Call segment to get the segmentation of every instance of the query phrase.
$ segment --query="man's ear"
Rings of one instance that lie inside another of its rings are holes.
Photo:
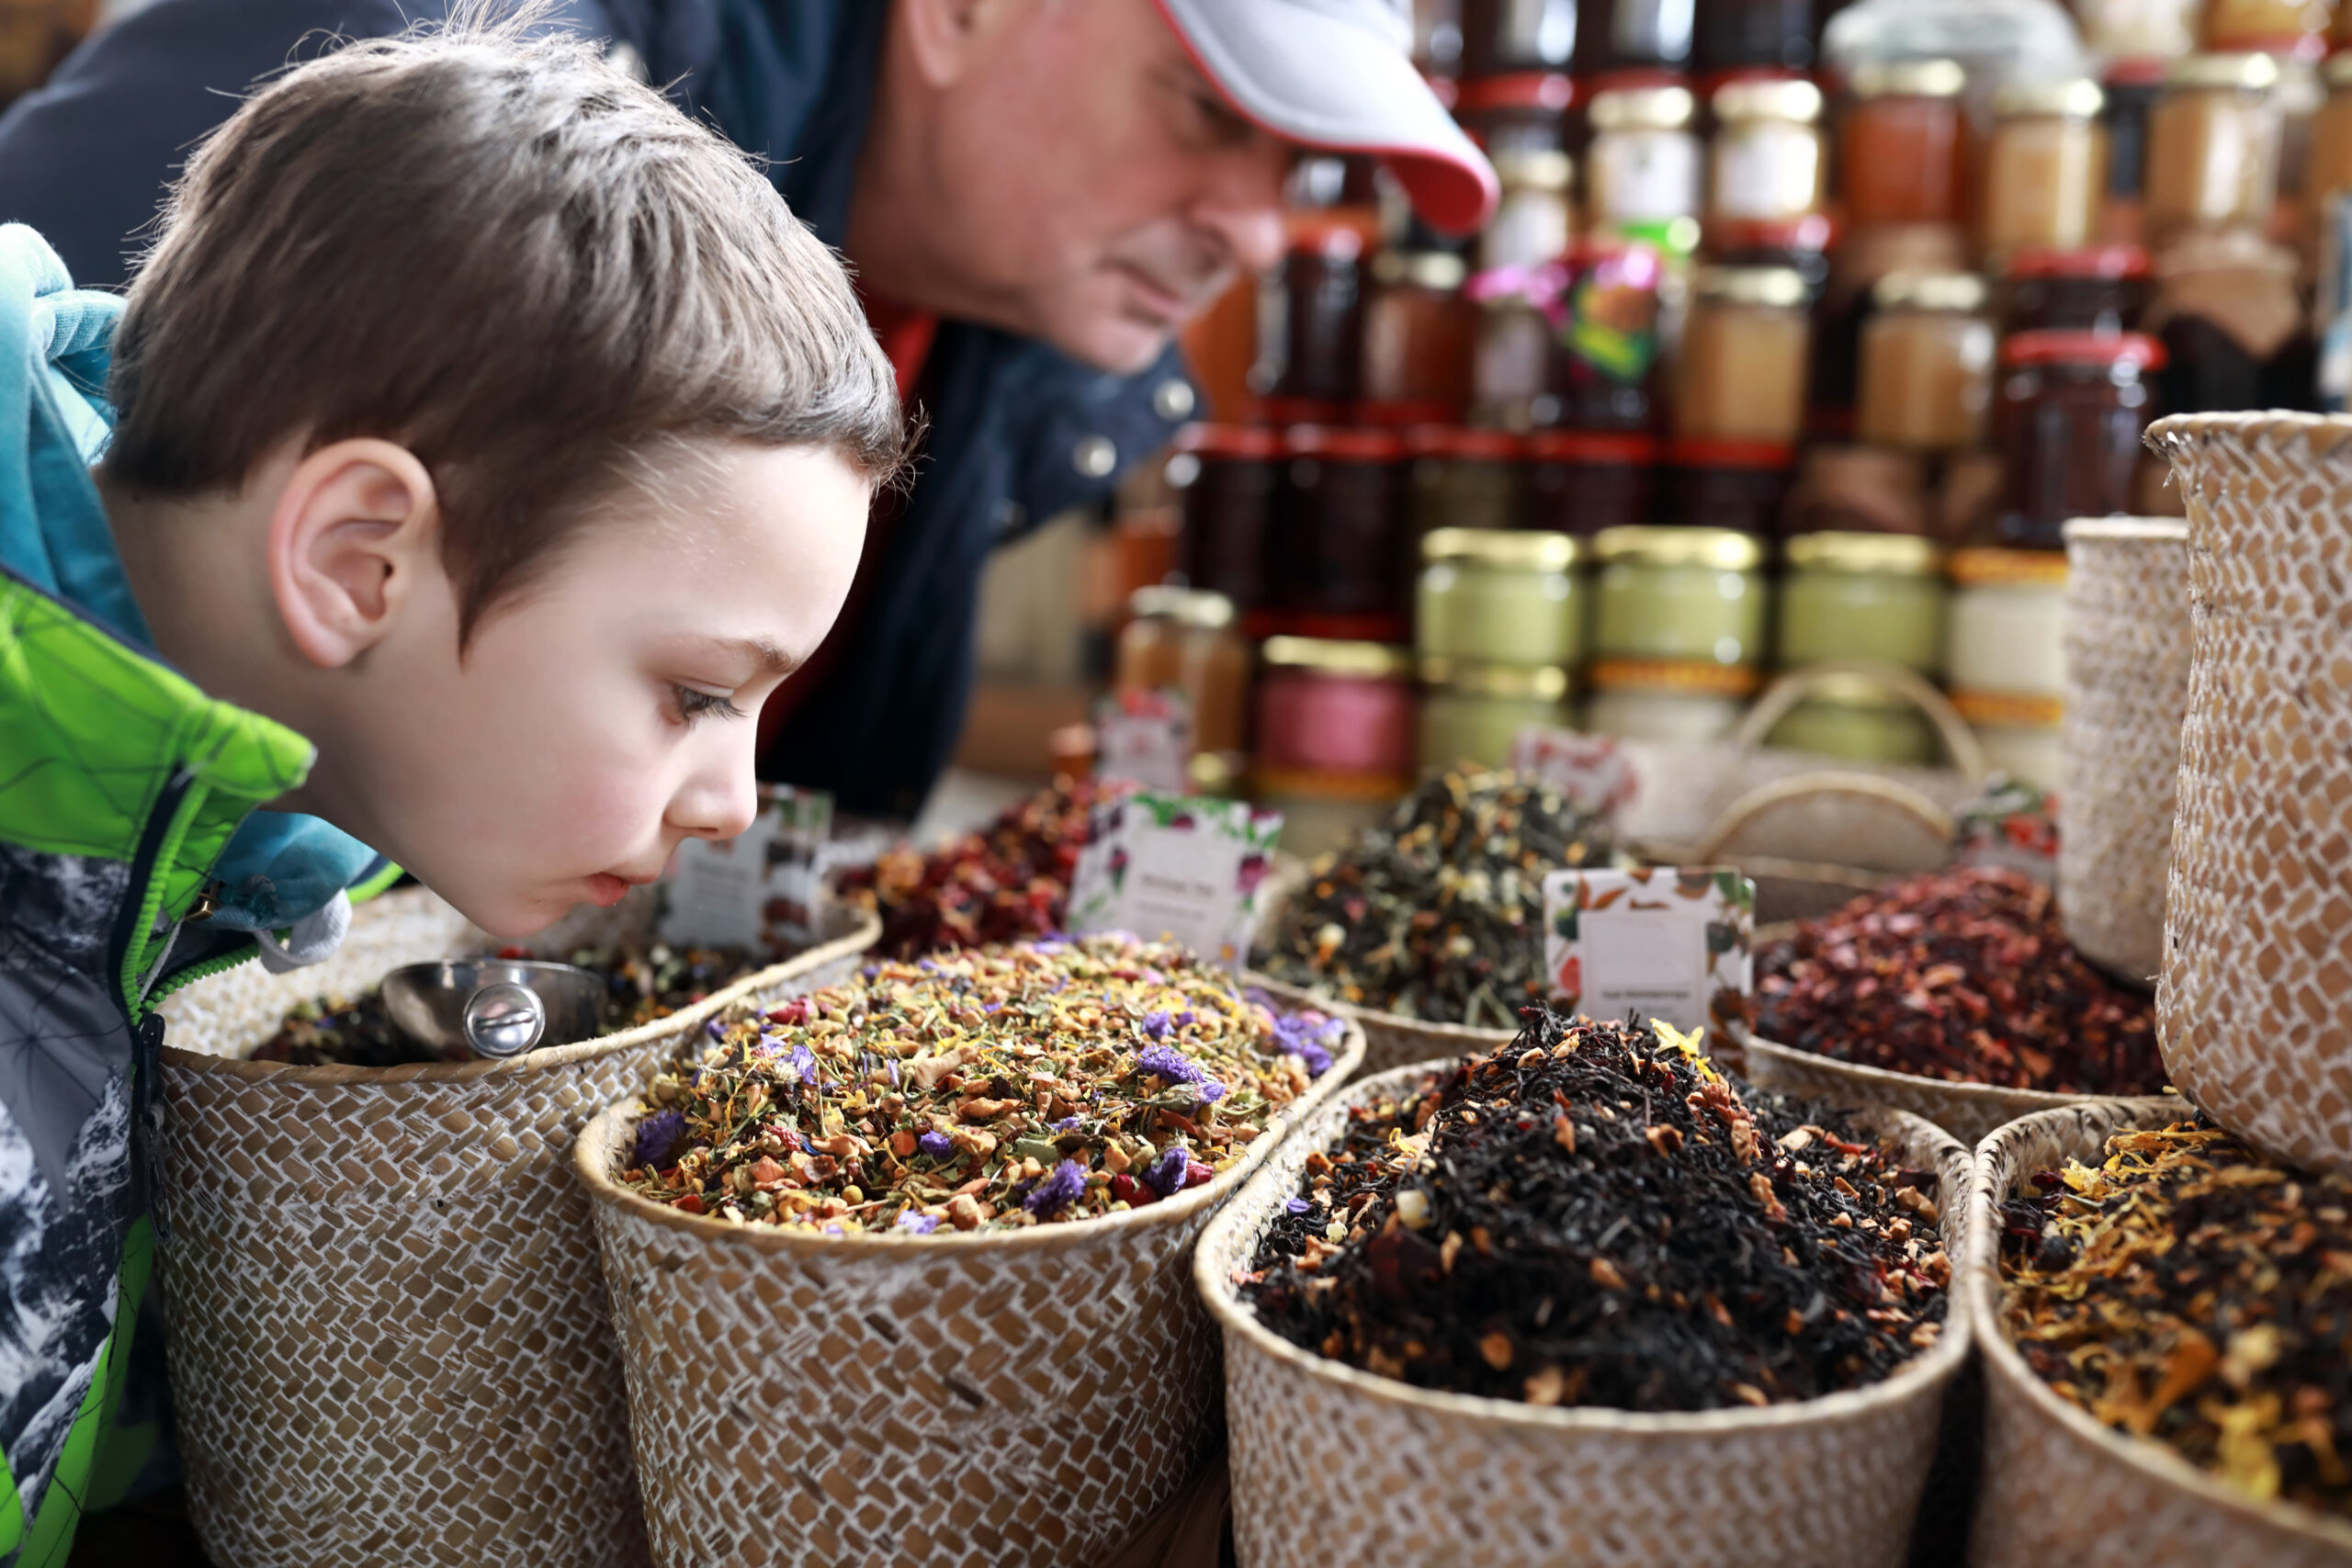
[[[399,445],[375,438],[355,438],[324,446],[300,460],[274,505],[268,534],[268,563],[272,590],[286,628],[302,655],[320,668],[340,668],[355,660],[388,635],[425,571],[439,570],[439,516],[433,478],[414,456]]]
[[[1045,0],[897,0],[896,20],[925,81],[934,89],[949,87],[997,46],[1003,31]]]

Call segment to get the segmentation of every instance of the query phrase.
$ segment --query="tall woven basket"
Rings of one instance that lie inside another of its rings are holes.
[[[324,967],[273,978],[250,966],[193,987],[171,1005],[162,1078],[164,1105],[162,1269],[170,1370],[192,1521],[220,1568],[377,1568],[383,1564],[550,1568],[636,1568],[647,1551],[629,1457],[619,1361],[604,1308],[585,1201],[561,1166],[577,1129],[614,1096],[643,1086],[678,1037],[737,998],[781,998],[838,979],[879,934],[873,919],[842,917],[843,935],[652,1026],[509,1060],[395,1067],[297,1066],[237,1059],[273,1032],[287,1009],[311,995],[360,990],[393,964],[481,949],[482,940],[432,895],[418,890],[362,908],[345,953]]]
[[[1978,1148],[1965,1268],[1954,1282],[1970,1296],[1984,1360],[1987,1409],[1985,1450],[1970,1555],[1974,1568],[2344,1568],[2352,1563],[2352,1525],[2288,1503],[2256,1501],[2197,1469],[2159,1442],[2119,1434],[2059,1395],[2035,1374],[2014,1346],[2003,1322],[1998,1209],[2034,1172],[2057,1168],[2070,1157],[2097,1165],[2109,1135],[2179,1120],[2185,1107],[2160,1098],[2110,1101],[2035,1115],[2012,1124]]]
[[[2194,648],[2169,877],[2165,962],[2156,1000],[2160,1043],[2173,1083],[2232,1132],[2294,1165],[2352,1172],[2352,418],[2281,414],[2176,416],[2151,427],[2149,444],[2169,459],[2188,510]]]
[[[2187,525],[2177,519],[2080,519],[2066,525],[2065,678],[2059,874],[2062,924],[2070,942],[2088,958],[2130,983],[2152,987],[2162,965],[2165,904],[2183,717],[2188,705],[2191,645]]]
[[[1968,1355],[1969,1318],[1957,1295],[1939,1341],[1881,1385],[1763,1409],[1653,1415],[1586,1408],[1560,1409],[1422,1390],[1321,1358],[1271,1333],[1239,1298],[1233,1275],[1250,1268],[1265,1230],[1296,1190],[1307,1159],[1342,1138],[1350,1107],[1415,1087],[1428,1069],[1415,1066],[1360,1081],[1308,1116],[1206,1231],[1194,1261],[1196,1284],[1224,1331],[1237,1544],[1245,1568],[1315,1563],[1408,1563],[1434,1568],[1750,1568],[1761,1564],[1885,1568],[1903,1563],[1937,1438],[1944,1390]],[[1962,1257],[1970,1159],[1962,1146],[1916,1118],[1883,1111],[1872,1122],[1896,1139],[1905,1164],[1940,1170],[1943,1240],[1950,1257]]]
[[[687,1215],[637,1196],[613,1179],[640,1112],[634,1101],[614,1104],[581,1134],[574,1164],[592,1199],[629,1390],[630,1421],[656,1562],[663,1568],[766,1568],[781,1562],[987,1568],[1096,1568],[1191,1482],[1218,1427],[1216,1336],[1190,1285],[1192,1247],[1213,1213],[1363,1060],[1363,1033],[1352,1026],[1333,1066],[1239,1162],[1205,1186],[1125,1214],[1000,1234],[822,1236]]]

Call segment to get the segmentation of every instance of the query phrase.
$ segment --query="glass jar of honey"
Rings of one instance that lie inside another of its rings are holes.
[[[1792,444],[1804,434],[1810,349],[1810,292],[1802,275],[1792,269],[1707,267],[1694,278],[1692,304],[1682,342],[1675,408],[1675,434],[1683,439]]]
[[[1881,281],[1875,293],[1875,307],[1862,333],[1857,430],[1863,443],[1920,453],[1965,451],[1982,444],[1989,413],[1996,344],[1993,325],[1983,314],[1987,290],[1980,278],[1972,274],[1894,274]]]
[[[1374,289],[1365,309],[1361,370],[1362,417],[1368,423],[1393,424],[1454,422],[1461,418],[1468,403],[1478,312],[1460,293],[1468,271],[1463,258],[1448,252],[1383,252],[1373,263]]]
[[[2191,55],[2175,62],[2149,118],[2144,182],[2144,220],[2152,245],[2161,246],[2182,233],[2198,229],[2242,228],[2259,232],[2267,230],[2276,200],[2284,124],[2272,93],[2279,79],[2278,62],[2265,53]]]
[[[1204,752],[1238,753],[1245,748],[1250,668],[1250,650],[1237,630],[1235,604],[1220,593],[1157,585],[1137,590],[1128,600],[1129,620],[1117,640],[1114,684],[1121,693],[1182,692],[1191,706],[1196,748]]]
[[[1851,97],[1839,141],[1841,183],[1850,219],[1857,224],[1961,224],[1966,220],[1968,130],[1963,67],[1949,59],[1866,64],[1854,71],[1849,85]]]
[[[2084,247],[2095,240],[2107,190],[2108,136],[2098,118],[2105,98],[2095,81],[2011,84],[1994,99],[1996,123],[1986,152],[1982,232],[1984,247],[1998,257],[2026,247]]]

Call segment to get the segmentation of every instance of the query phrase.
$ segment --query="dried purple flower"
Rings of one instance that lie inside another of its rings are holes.
[[[723,1041],[727,1031],[725,1023],[719,1018],[714,1017],[706,1021],[705,1032],[708,1039],[715,1043]]]
[[[1071,1160],[1063,1160],[1050,1173],[1039,1180],[1023,1201],[1030,1213],[1040,1218],[1050,1218],[1083,1196],[1087,1179],[1085,1168]]]
[[[951,1156],[954,1151],[954,1141],[946,1134],[934,1131],[922,1134],[917,1141],[918,1151],[935,1159],[945,1159]]]
[[[1311,1211],[1313,1205],[1306,1198],[1294,1197],[1286,1201],[1285,1207],[1288,1213],[1295,1214],[1302,1214]]]
[[[896,1223],[898,1229],[922,1235],[932,1235],[937,1228],[940,1223],[939,1218],[907,1210],[900,1213]]]
[[[1144,1032],[1157,1040],[1165,1040],[1171,1032],[1170,1015],[1164,1010],[1152,1011],[1143,1020],[1142,1026]]]
[[[813,1083],[817,1076],[817,1062],[812,1051],[806,1043],[798,1043],[794,1048],[786,1070],[790,1082],[797,1084]]]
[[[1051,1123],[1053,1130],[1059,1132],[1076,1131],[1081,1125],[1081,1118],[1076,1114]]]
[[[1198,1091],[1200,1100],[1204,1103],[1213,1103],[1224,1098],[1228,1091],[1227,1086],[1220,1081],[1210,1079],[1201,1083]]]
[[[664,1109],[643,1119],[637,1127],[633,1164],[647,1168],[659,1168],[667,1164],[686,1134],[685,1117],[676,1109]]]
[[[1136,1054],[1139,1071],[1156,1075],[1173,1082],[1198,1084],[1205,1079],[1205,1071],[1180,1051],[1170,1046],[1156,1043],[1144,1047]]]
[[[1170,1197],[1182,1189],[1191,1161],[1189,1151],[1182,1143],[1170,1145],[1147,1166],[1140,1178],[1141,1181],[1161,1198]]]

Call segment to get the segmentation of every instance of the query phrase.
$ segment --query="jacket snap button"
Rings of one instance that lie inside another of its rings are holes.
[[[1117,451],[1114,444],[1105,436],[1094,434],[1079,441],[1072,449],[1071,459],[1074,468],[1080,474],[1091,479],[1108,478],[1114,471],[1117,462]]]

